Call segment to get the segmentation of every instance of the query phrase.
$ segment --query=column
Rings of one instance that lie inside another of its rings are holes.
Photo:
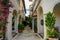
[[[46,39],[46,30],[45,19],[46,14],[44,14],[44,40]]]
[[[14,30],[17,34],[17,17],[15,16],[14,28],[16,30]]]
[[[46,31],[45,19],[47,13],[50,12],[54,11],[52,10],[54,9],[50,9],[47,11],[45,8],[43,12],[44,20],[44,40],[46,40],[47,36],[47,31],[46,33],[47,29]],[[48,7],[47,8],[48,10]]]
[[[15,32],[18,33],[18,28],[19,18],[19,14],[16,18],[15,16]]]
[[[40,33],[41,32],[41,28],[40,30],[41,27],[40,22],[40,15],[37,9],[37,29],[38,31],[36,32]]]
[[[32,20],[32,30],[34,33],[34,17]]]
[[[22,16],[20,19],[20,24],[22,24]]]
[[[6,36],[8,40],[12,40],[12,13],[9,13],[8,18],[7,17],[8,24],[6,25],[7,29],[6,32]]]

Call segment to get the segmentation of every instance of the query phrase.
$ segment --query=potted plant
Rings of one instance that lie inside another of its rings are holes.
[[[18,26],[18,30],[20,33],[23,32],[25,26],[23,24],[19,24]]]
[[[47,39],[52,40],[58,40],[58,32],[53,29],[52,30],[48,30],[47,33],[47,35],[50,37]]]
[[[49,12],[48,12],[46,16],[45,24],[46,24],[47,31],[47,35],[49,40],[58,40],[58,32],[53,29],[56,27],[54,27],[56,19],[55,21],[55,17],[53,13]]]

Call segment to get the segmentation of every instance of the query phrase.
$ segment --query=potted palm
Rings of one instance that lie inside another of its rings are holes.
[[[48,40],[58,40],[58,32],[54,30],[55,26],[54,28],[55,22],[55,17],[53,13],[49,12],[48,12],[46,16],[45,25],[46,23],[47,32]]]
[[[23,32],[24,28],[24,25],[23,24],[19,24],[18,26],[18,30],[20,33]]]
[[[50,37],[47,39],[52,40],[58,40],[58,32],[53,29],[52,30],[48,30],[47,33],[47,35]]]

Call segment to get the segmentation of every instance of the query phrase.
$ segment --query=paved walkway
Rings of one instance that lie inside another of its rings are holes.
[[[13,40],[42,40],[42,38],[38,36],[38,34],[32,32],[30,28],[31,27],[26,27],[24,31],[22,31],[24,32],[20,34]]]

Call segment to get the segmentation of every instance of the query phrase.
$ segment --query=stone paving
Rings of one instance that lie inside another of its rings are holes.
[[[20,34],[13,40],[42,40],[42,38],[38,36],[39,35],[31,31],[29,27],[26,27],[24,31],[22,31],[24,32]]]

